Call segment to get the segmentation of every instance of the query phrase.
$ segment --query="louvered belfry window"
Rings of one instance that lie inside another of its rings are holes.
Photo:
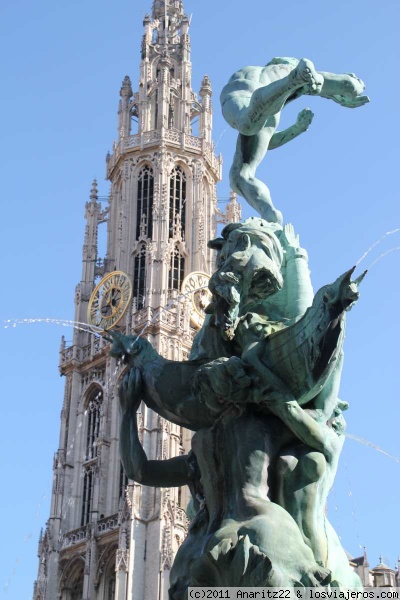
[[[186,201],[187,183],[185,173],[181,167],[177,166],[173,170],[170,177],[170,199],[169,222],[169,236],[170,238],[174,237],[177,227],[179,227],[183,240],[185,236],[186,206]]]
[[[137,256],[135,258],[134,267],[133,290],[133,297],[136,303],[136,307],[139,311],[141,309],[145,306],[146,294],[146,247],[143,243],[139,249]]]
[[[101,407],[102,399],[102,394],[101,390],[96,390],[92,395],[89,400],[86,414],[87,418],[87,426],[86,445],[85,460],[87,461],[96,458],[97,454],[97,440],[100,430]]]
[[[154,196],[154,176],[152,168],[148,166],[146,166],[140,170],[138,177],[137,208],[136,231],[136,237],[137,241],[143,234],[145,238],[152,239],[153,221],[152,215]]]
[[[90,468],[84,472],[83,485],[82,507],[81,520],[81,526],[85,526],[90,522],[92,506],[93,490],[93,470]]]
[[[181,253],[180,249],[178,245],[176,245],[172,254],[169,275],[169,289],[180,290],[183,282],[185,269],[185,260]]]

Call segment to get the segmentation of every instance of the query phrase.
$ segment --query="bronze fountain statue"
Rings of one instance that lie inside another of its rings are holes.
[[[316,71],[311,61],[277,57],[264,67],[247,67],[232,75],[221,96],[223,114],[230,125],[240,132],[231,175],[231,185],[261,214],[242,223],[230,223],[209,246],[217,251],[216,270],[208,285],[212,295],[205,322],[194,341],[189,361],[176,362],[163,359],[144,338],[113,333],[111,355],[122,359],[127,367],[119,391],[122,416],[120,442],[122,462],[129,478],[145,485],[164,487],[188,485],[192,494],[191,521],[187,537],[178,551],[171,574],[170,598],[177,600],[184,598],[189,586],[259,586],[263,587],[326,586],[361,588],[361,582],[350,566],[338,537],[325,515],[325,504],[335,476],[344,440],[346,403],[338,397],[342,366],[346,313],[358,299],[358,287],[364,275],[352,281],[353,268],[313,295],[306,254],[290,224],[283,225],[283,215],[273,206],[267,186],[255,178],[255,171],[268,150],[278,147],[305,131],[313,118],[310,110],[302,111],[295,125],[282,133],[276,131],[283,107],[303,95],[319,95],[351,108],[364,105],[369,99],[361,94],[365,85],[353,74],[340,75]],[[139,441],[136,414],[141,401],[165,418],[194,432],[190,454],[163,461],[149,461]]]

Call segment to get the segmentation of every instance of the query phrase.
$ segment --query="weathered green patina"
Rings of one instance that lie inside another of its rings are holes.
[[[316,72],[310,60],[274,59],[266,68],[245,68],[233,76],[222,94],[225,118],[240,132],[233,172],[243,180],[244,152],[251,148],[253,174],[241,191],[262,216],[226,226],[220,237],[208,243],[217,253],[217,268],[210,281],[212,299],[205,322],[195,339],[189,362],[163,360],[145,339],[113,333],[112,355],[123,359],[128,367],[119,389],[122,416],[120,442],[122,462],[129,477],[145,485],[165,487],[189,485],[192,495],[192,519],[187,537],[177,554],[171,574],[170,598],[184,599],[188,586],[338,586],[359,588],[362,584],[349,565],[347,557],[325,513],[326,501],[334,480],[344,439],[346,405],[338,396],[343,357],[345,315],[358,299],[358,286],[362,278],[352,281],[353,268],[313,295],[306,255],[291,225],[282,226],[280,213],[274,209],[266,188],[254,181],[254,169],[269,147],[276,147],[297,135],[311,119],[311,114],[302,112],[294,129],[275,134],[280,111],[286,102],[306,93],[316,93],[350,107],[360,106],[369,100],[359,95],[365,86],[353,75],[337,75]],[[164,461],[149,461],[138,438],[136,412],[142,400],[160,415],[194,431],[191,453]]]
[[[265,67],[245,67],[234,73],[221,93],[222,112],[227,122],[239,133],[234,161],[230,173],[231,187],[246,199],[249,204],[267,221],[282,223],[282,214],[274,207],[268,187],[255,177],[255,172],[268,151],[280,147],[307,130],[312,121],[314,114],[307,108],[299,114],[296,124],[281,132],[277,132],[282,110],[286,104],[304,95],[317,95],[334,101],[347,108],[357,108],[369,102],[369,98],[361,95],[366,86],[355,74],[339,74],[317,71],[309,59],[273,58]]]

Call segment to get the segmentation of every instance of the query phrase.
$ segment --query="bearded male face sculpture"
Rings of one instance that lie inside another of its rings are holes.
[[[266,298],[280,290],[283,285],[283,278],[281,270],[283,259],[283,251],[279,240],[275,232],[279,230],[279,226],[271,225],[258,218],[252,218],[243,223],[236,223],[226,226],[222,232],[222,237],[209,242],[209,247],[218,250],[217,265],[217,270],[211,278],[209,287],[213,295],[213,300],[206,311],[214,315],[215,324],[221,331],[223,337],[227,340],[233,339],[238,320],[244,306]]]

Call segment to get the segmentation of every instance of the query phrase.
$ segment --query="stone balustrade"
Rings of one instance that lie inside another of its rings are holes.
[[[84,526],[69,532],[63,536],[61,548],[63,550],[86,541],[89,536],[89,530],[88,526]],[[117,530],[119,526],[118,517],[118,513],[101,519],[95,524],[95,531],[96,535],[100,535]]]
[[[90,360],[104,349],[109,346],[109,342],[100,337],[95,337],[93,336],[90,344],[82,347],[74,345],[61,350],[60,355],[59,367],[61,372],[67,365],[73,362],[83,362]]]
[[[118,513],[115,514],[110,516],[99,520],[97,523],[97,533],[100,535],[104,533],[113,531],[117,529],[119,525],[118,520]]]
[[[88,539],[88,533],[87,526],[84,526],[70,532],[69,532],[63,536],[62,545],[62,549],[65,549],[80,543]]]
[[[157,129],[125,137],[114,147],[114,153],[107,159],[107,176],[111,173],[119,159],[121,155],[130,150],[142,149],[156,145],[158,146],[161,140],[164,140],[170,144],[183,149],[188,149],[194,151],[199,154],[204,154],[208,163],[212,167],[215,172],[220,173],[222,162],[221,156],[215,156],[215,148],[213,142],[206,142],[204,139],[184,133],[174,129]]]

